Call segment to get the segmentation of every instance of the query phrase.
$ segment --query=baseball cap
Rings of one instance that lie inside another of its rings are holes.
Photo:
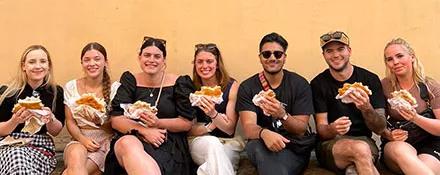
[[[327,44],[331,42],[336,41],[342,43],[346,45],[349,45],[349,39],[347,35],[343,32],[339,31],[335,31],[333,32],[329,32],[325,34],[323,34],[320,38],[320,45],[322,49],[326,44]]]

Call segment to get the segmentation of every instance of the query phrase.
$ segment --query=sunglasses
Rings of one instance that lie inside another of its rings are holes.
[[[325,34],[320,37],[321,40],[325,42],[330,41],[332,39],[337,39],[337,40],[342,38],[343,35],[346,35],[342,32],[336,31],[338,32],[336,32],[329,34]]]
[[[271,57],[272,53],[276,59],[279,59],[284,55],[286,54],[282,51],[273,51],[275,52],[268,51],[264,51],[260,53],[259,56],[265,58],[265,59],[269,59]]]
[[[166,45],[166,40],[157,38],[150,37],[148,36],[144,36],[143,41],[144,44],[147,40],[152,39],[155,41],[157,41],[163,44],[164,45]]]
[[[217,48],[216,44],[210,43],[206,44],[203,44],[199,43],[201,44],[196,44],[195,47],[196,50],[203,49],[212,49]]]

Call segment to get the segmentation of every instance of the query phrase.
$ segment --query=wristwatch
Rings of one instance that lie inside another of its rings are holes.
[[[281,121],[286,121],[289,116],[287,113],[281,118],[283,120]]]

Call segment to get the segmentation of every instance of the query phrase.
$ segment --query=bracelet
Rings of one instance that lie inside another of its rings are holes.
[[[261,135],[263,130],[267,128],[261,128],[258,135],[259,137],[259,139],[261,139]]]
[[[211,119],[215,119],[218,115],[219,113],[218,111],[214,117],[211,117]]]

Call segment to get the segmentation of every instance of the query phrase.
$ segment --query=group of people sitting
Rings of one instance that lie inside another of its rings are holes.
[[[350,62],[351,50],[349,38],[343,31],[324,33],[320,38],[320,46],[328,68],[314,78],[310,83],[302,76],[283,68],[287,58],[288,42],[279,34],[271,33],[264,36],[259,45],[259,61],[264,69],[241,83],[231,77],[226,70],[220,51],[216,44],[197,44],[195,48],[192,77],[175,75],[166,71],[166,40],[145,37],[138,54],[140,72],[124,72],[118,81],[112,82],[109,75],[107,52],[101,44],[94,42],[87,44],[82,50],[80,60],[84,76],[67,82],[63,88],[54,83],[52,59],[44,46],[34,45],[26,49],[21,58],[17,75],[11,83],[0,87],[0,174],[49,174],[56,168],[55,149],[52,137],[58,135],[65,124],[73,140],[64,149],[65,175],[98,174],[168,174],[231,175],[236,173],[241,152],[244,148],[249,159],[260,174],[302,174],[308,166],[311,149],[301,149],[305,146],[315,148],[316,156],[321,166],[336,173],[379,174],[375,165],[379,160],[395,173],[435,175],[440,173],[440,84],[425,75],[421,63],[408,43],[399,37],[386,44],[383,58],[386,68],[386,77],[381,80],[377,75]],[[236,126],[241,125],[247,144],[235,137]],[[313,115],[315,120],[317,136],[310,131],[309,119]],[[373,132],[381,136],[382,144],[378,147],[372,137]],[[392,101],[398,92],[405,101]],[[313,141],[303,144],[304,139]]]

